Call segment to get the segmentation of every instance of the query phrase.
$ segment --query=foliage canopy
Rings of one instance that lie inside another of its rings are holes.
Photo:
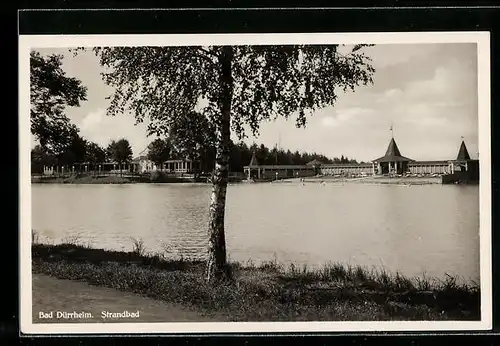
[[[248,124],[253,134],[257,134],[260,122],[281,116],[288,118],[294,114],[297,127],[306,126],[306,115],[336,102],[339,92],[354,90],[357,85],[372,83],[373,68],[370,63],[371,59],[361,49],[364,45],[356,45],[347,53],[341,53],[338,45],[266,45],[262,46],[232,46],[231,74],[232,80],[231,101],[231,127],[241,140],[245,135],[244,125]],[[104,81],[117,89],[112,96],[108,114],[113,115],[124,113],[127,109],[134,113],[137,123],[149,119],[148,129],[150,133],[167,134],[178,118],[190,113],[198,106],[213,124],[217,125],[221,108],[221,66],[220,62],[223,46],[189,46],[185,47],[98,47],[93,49],[106,69],[103,75]]]
[[[68,146],[75,137],[78,132],[78,128],[74,125],[64,113],[66,106],[79,106],[81,101],[86,100],[87,88],[83,86],[80,80],[72,77],[68,77],[62,67],[63,55],[51,55],[44,57],[39,52],[31,51],[30,56],[30,102],[31,132],[40,143],[42,149],[46,150],[53,153],[59,153],[64,147]]]

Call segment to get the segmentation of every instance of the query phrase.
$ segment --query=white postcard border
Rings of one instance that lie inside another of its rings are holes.
[[[22,334],[98,334],[173,333],[177,334],[204,333],[251,333],[312,332],[435,331],[488,330],[492,328],[492,275],[491,252],[491,200],[490,101],[490,32],[393,32],[389,33],[319,33],[297,34],[182,34],[148,35],[19,35],[19,164],[20,230],[19,234],[20,248],[20,325]],[[29,53],[32,48],[49,48],[111,46],[174,46],[205,45],[330,44],[347,44],[362,43],[385,44],[476,43],[478,62],[478,129],[480,160],[480,263],[481,321],[412,321],[374,322],[370,321],[354,322],[245,322],[135,323],[56,323],[45,324],[32,322],[31,221],[30,142],[30,130]]]

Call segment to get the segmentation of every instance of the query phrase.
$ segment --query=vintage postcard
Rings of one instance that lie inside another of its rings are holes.
[[[21,332],[29,334],[142,333],[246,333],[488,330],[492,324],[490,138],[490,40],[488,32],[164,35],[89,35],[19,36],[20,201],[21,213],[20,246]]]

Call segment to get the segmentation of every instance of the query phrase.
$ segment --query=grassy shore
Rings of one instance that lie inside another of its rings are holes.
[[[87,176],[76,176],[43,178],[32,178],[32,183],[49,184],[98,184],[127,184],[131,183],[140,182],[136,179],[132,179],[125,177],[121,177],[117,175],[115,176],[105,176],[101,177]]]
[[[194,178],[187,178],[171,177],[163,175],[152,179],[147,176],[138,176],[134,177],[130,176],[129,177],[116,175],[108,176],[76,175],[71,175],[73,176],[59,177],[45,177],[41,178],[37,177],[32,177],[32,183],[45,184],[121,184],[144,183],[177,183],[194,182]]]
[[[63,279],[78,280],[94,285],[135,293],[166,302],[180,304],[205,316],[215,315],[224,316],[231,321],[266,321],[389,320],[476,320],[480,318],[479,290],[475,284],[459,284],[455,278],[449,277],[444,280],[436,280],[428,278],[410,279],[398,274],[393,275],[383,270],[369,270],[365,268],[335,264],[326,265],[320,269],[281,265],[275,262],[270,262],[259,265],[230,263],[233,281],[217,285],[207,283],[204,276],[205,263],[201,261],[173,260],[159,255],[145,255],[143,247],[137,246],[130,252],[117,252],[71,244],[52,245],[34,244],[32,248],[33,272]]]

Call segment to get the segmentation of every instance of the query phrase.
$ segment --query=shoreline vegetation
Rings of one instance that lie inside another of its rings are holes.
[[[75,175],[55,176],[31,176],[31,184],[122,184],[145,183],[182,183],[191,182],[189,183],[197,182],[201,183],[206,182],[206,179],[199,178],[195,178],[191,176],[183,177],[170,176],[162,174],[148,175],[132,175],[122,174],[104,175],[82,174],[73,174]]]
[[[442,280],[425,277],[408,278],[398,273],[392,274],[383,269],[374,269],[337,263],[329,263],[320,268],[281,264],[276,261],[264,262],[260,264],[229,262],[232,280],[221,283],[208,283],[204,274],[205,261],[177,258],[169,258],[160,253],[147,253],[143,241],[133,240],[134,245],[132,251],[114,251],[96,248],[78,243],[67,243],[55,245],[38,243],[35,232],[32,244],[32,274],[42,274],[57,278],[85,282],[89,284],[133,293],[167,303],[179,304],[189,310],[197,311],[201,317],[215,317],[228,321],[357,321],[424,320],[480,320],[480,293],[478,283],[461,283],[458,278],[449,276]]]

